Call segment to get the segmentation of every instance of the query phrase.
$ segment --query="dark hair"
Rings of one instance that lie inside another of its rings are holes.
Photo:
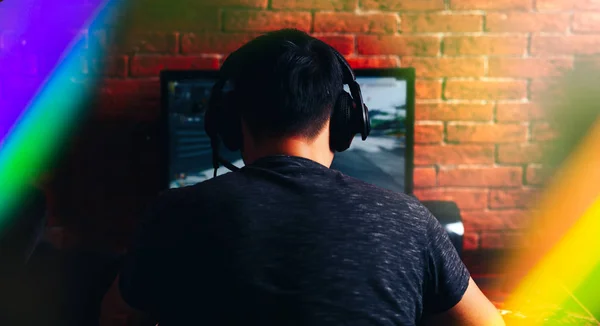
[[[333,106],[337,97],[343,89],[341,65],[331,47],[325,43],[301,31],[293,29],[284,29],[265,34],[254,39],[233,53],[226,61],[222,69],[231,72],[233,85],[235,92],[232,103],[248,126],[253,136],[259,138],[267,137],[300,136],[311,139],[317,136],[331,116]]]

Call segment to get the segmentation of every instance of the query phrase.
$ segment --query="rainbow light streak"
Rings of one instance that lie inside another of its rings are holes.
[[[4,94],[4,104],[1,109],[0,132],[1,141],[0,156],[0,228],[4,225],[28,184],[45,166],[59,146],[66,138],[74,124],[84,113],[84,101],[88,93],[88,88],[74,81],[84,79],[81,63],[82,56],[97,54],[98,48],[86,48],[80,37],[73,39],[74,31],[85,29],[101,16],[98,11],[107,3],[101,4],[101,0],[88,1],[86,5],[73,6],[70,0],[48,2],[41,0],[23,1],[23,8],[16,8],[25,11],[37,8],[41,14],[33,21],[23,22],[27,27],[18,26],[14,30],[23,31],[17,38],[25,40],[29,48],[28,53],[32,52],[46,63],[37,67],[37,75],[42,77],[28,84],[19,72],[5,69],[0,74],[5,84],[17,86],[12,93]],[[9,52],[0,58],[0,67],[19,67],[21,54],[16,49],[25,42],[18,42]]]
[[[576,301],[585,312],[595,311],[597,313],[600,306],[600,294],[595,274],[600,264],[600,176],[600,150],[600,119],[583,143],[571,157],[557,176],[540,206],[542,208],[539,217],[540,227],[544,228],[541,240],[542,251],[525,258],[521,263],[526,266],[528,260],[534,260],[538,263],[530,271],[507,302],[507,308],[517,310],[527,314],[527,309],[535,310],[541,305],[551,304],[564,307],[568,301]],[[582,298],[591,299],[584,304],[578,301]],[[578,291],[576,297],[571,294]]]

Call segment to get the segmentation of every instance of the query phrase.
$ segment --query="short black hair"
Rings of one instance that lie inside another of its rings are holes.
[[[330,118],[335,101],[343,89],[342,68],[332,47],[322,41],[296,29],[284,29],[264,34],[252,40],[230,55],[221,69],[229,72],[234,90],[233,104],[255,138],[293,136],[299,136],[311,139],[317,136]]]

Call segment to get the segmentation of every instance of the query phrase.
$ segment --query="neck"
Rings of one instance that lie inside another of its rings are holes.
[[[315,140],[309,141],[305,139],[297,138],[290,138],[274,140],[268,140],[261,142],[266,145],[253,146],[250,144],[245,144],[245,148],[250,149],[244,151],[243,156],[246,164],[251,164],[258,159],[269,156],[282,155],[306,158],[327,167],[331,166],[333,159],[333,154],[329,149],[329,137],[317,137]]]

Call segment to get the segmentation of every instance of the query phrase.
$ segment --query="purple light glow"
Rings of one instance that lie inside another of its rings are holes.
[[[49,1],[45,0],[18,0],[0,3],[0,28],[2,39],[0,51],[0,143],[3,143],[17,121],[21,117],[44,83],[52,74],[59,62],[68,54],[75,42],[83,41],[76,38],[85,27],[103,0],[80,0],[76,1],[64,0]]]

